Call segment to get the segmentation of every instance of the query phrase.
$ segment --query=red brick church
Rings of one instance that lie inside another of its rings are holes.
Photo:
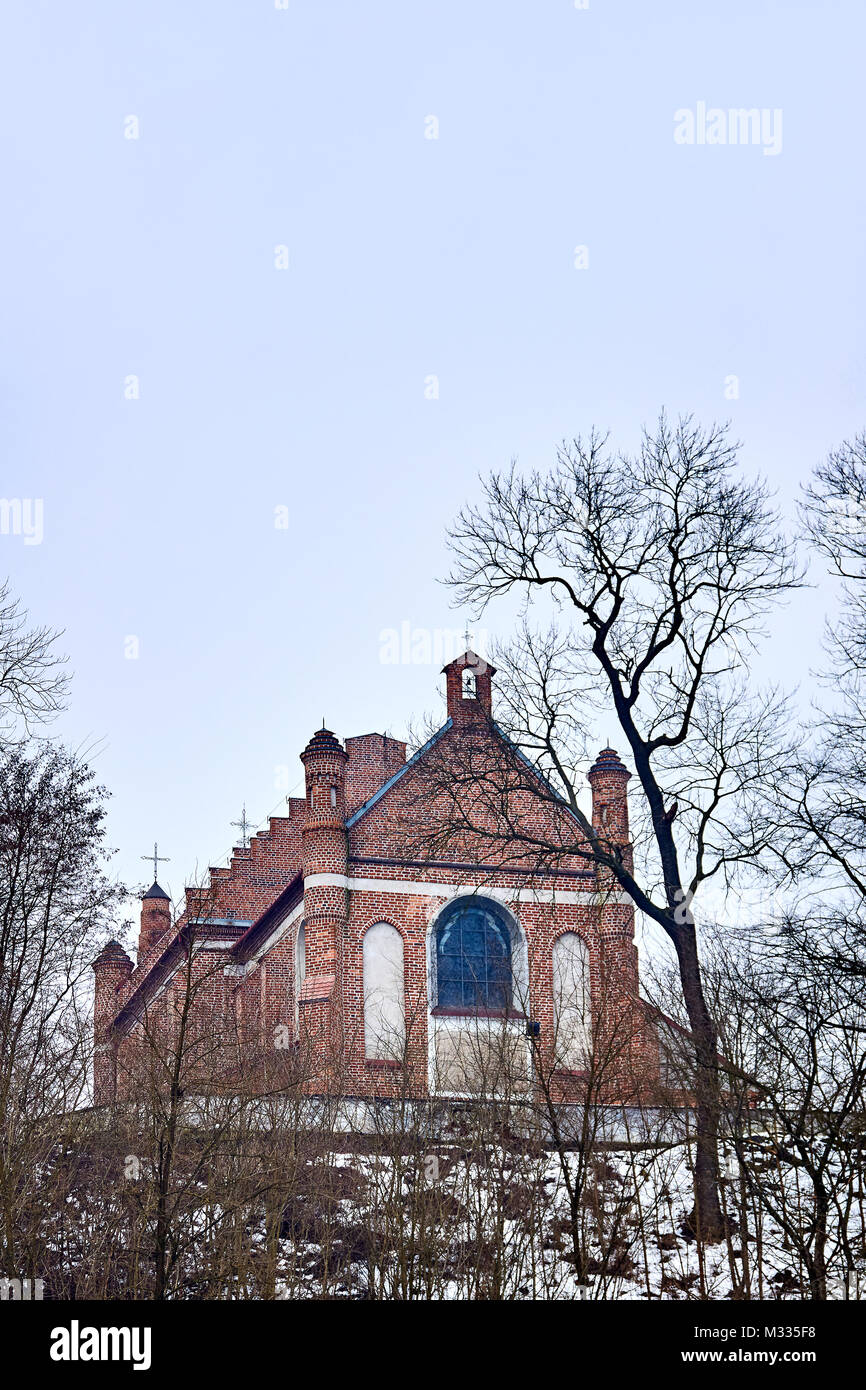
[[[207,885],[187,890],[184,912],[173,922],[169,899],[156,881],[143,898],[136,963],[115,940],[95,960],[95,1104],[134,1095],[141,1039],[180,1011],[182,991],[195,990],[192,1008],[217,1039],[245,1037],[244,1061],[225,1065],[228,1079],[256,1072],[250,1056],[307,1059],[307,1089],[358,1097],[475,1095],[492,1087],[530,1096],[543,1073],[561,1097],[577,1096],[602,1051],[608,1059],[607,1095],[625,1103],[654,1083],[659,1073],[659,1038],[639,994],[633,905],[607,876],[579,853],[577,819],[551,792],[532,800],[533,770],[495,724],[492,701],[493,668],[471,652],[445,666],[448,720],[408,762],[405,743],[376,732],[339,741],[327,728],[316,732],[302,753],[307,796],[288,799],[288,812],[233,852],[230,867],[211,869]],[[511,854],[488,802],[453,833],[435,833],[475,791],[466,770],[481,766],[479,785],[500,768],[513,769],[515,780],[496,785],[540,826],[539,840],[568,847],[560,854],[539,858],[523,846]],[[627,785],[630,775],[612,748],[605,748],[590,771],[593,829],[629,852]],[[460,768],[449,784],[441,770]]]

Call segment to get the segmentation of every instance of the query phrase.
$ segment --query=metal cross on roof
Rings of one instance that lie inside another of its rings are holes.
[[[230,823],[234,826],[241,829],[242,835],[242,844],[245,849],[247,846],[249,837],[247,832],[252,828],[252,824],[246,819],[245,803],[242,809],[242,815],[239,821]]]
[[[157,842],[154,842],[153,853],[152,855],[139,856],[144,860],[153,860],[153,871],[154,883],[158,878],[158,864],[161,862],[170,862],[169,857],[162,857],[158,856],[158,847]]]

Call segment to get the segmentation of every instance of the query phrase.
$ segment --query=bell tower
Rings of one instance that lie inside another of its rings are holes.
[[[462,655],[446,665],[443,669],[446,679],[446,697],[448,714],[455,725],[475,721],[481,721],[492,718],[492,680],[495,670],[484,658],[468,649]]]

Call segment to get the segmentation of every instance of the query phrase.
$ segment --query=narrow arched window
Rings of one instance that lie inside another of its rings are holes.
[[[586,943],[576,932],[566,932],[555,940],[553,948],[554,1013],[556,1062],[559,1067],[571,1070],[584,1070],[588,1064],[592,1042],[589,952]]]
[[[378,923],[368,929],[363,938],[363,973],[365,1056],[370,1060],[402,1061],[405,1047],[404,970],[403,938],[398,930],[388,923]]]
[[[298,928],[296,943],[296,980],[297,984],[296,993],[300,994],[300,988],[305,979],[306,971],[305,928],[303,921]]]
[[[464,699],[475,699],[477,696],[476,674],[467,668],[462,671],[462,695]]]
[[[459,899],[443,911],[436,926],[436,1005],[441,1012],[464,1011],[508,1012],[512,1007],[513,992],[511,935],[505,915],[498,906],[489,900],[472,897]]]

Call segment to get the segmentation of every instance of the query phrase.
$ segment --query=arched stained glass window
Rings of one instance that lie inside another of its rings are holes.
[[[507,1011],[511,1009],[513,996],[511,935],[504,913],[490,900],[470,897],[459,899],[443,911],[436,928],[436,1004],[441,1011],[466,1010]]]

